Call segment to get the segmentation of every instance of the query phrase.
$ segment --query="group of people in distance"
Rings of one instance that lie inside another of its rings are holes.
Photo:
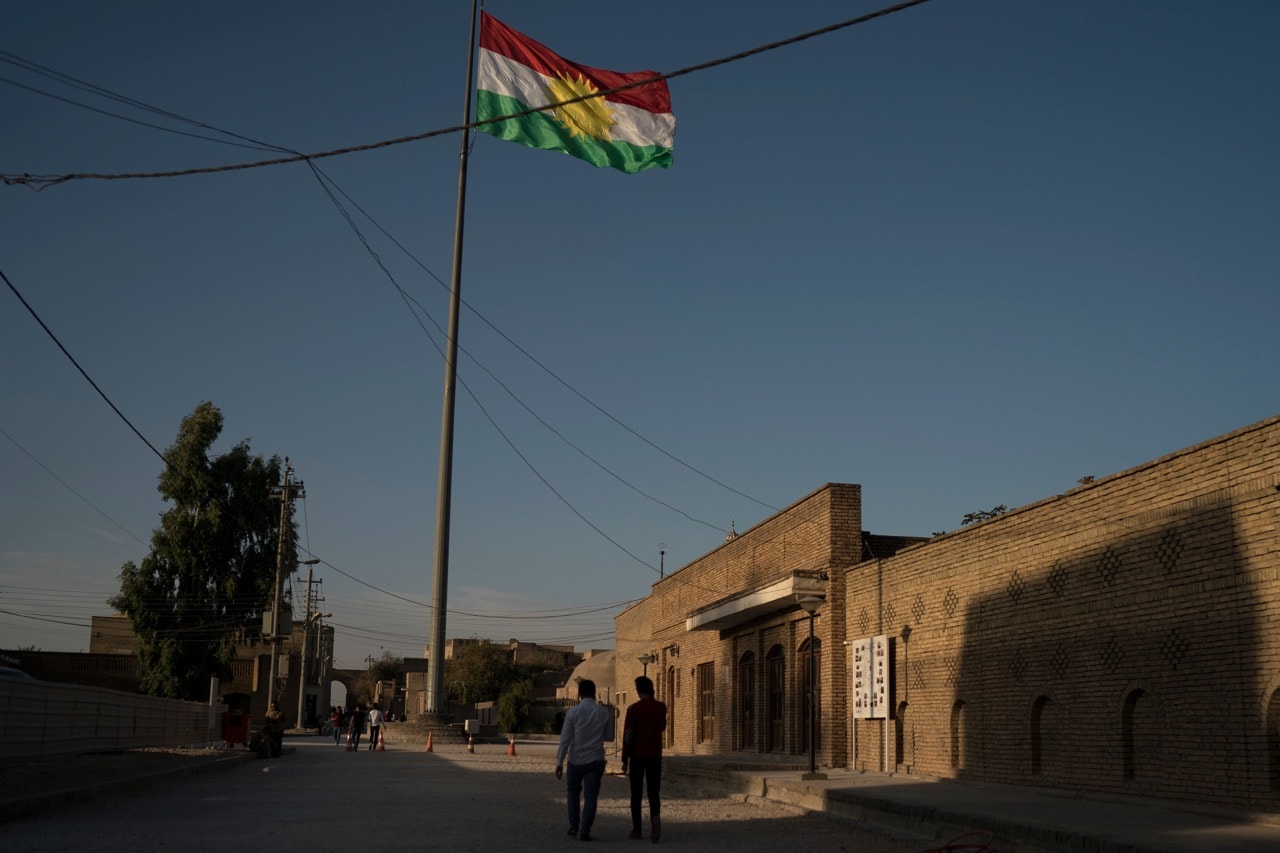
[[[614,711],[596,702],[596,685],[592,680],[578,681],[579,702],[565,714],[556,754],[555,777],[566,781],[568,834],[590,842],[606,763],[604,742],[614,740]],[[651,841],[658,842],[662,836],[660,795],[663,740],[667,722],[667,706],[656,699],[653,681],[644,675],[634,679],[638,700],[627,708],[623,728],[621,756],[622,771],[629,779],[632,828],[628,838],[642,839],[643,799],[648,798]],[[368,749],[375,750],[385,717],[376,703],[367,709],[358,703],[351,708],[331,707],[329,718],[336,746],[347,742],[357,750],[367,727],[369,736]]]
[[[329,722],[332,729],[335,745],[343,745],[344,739],[354,749],[359,749],[361,738],[367,727],[369,736],[368,750],[376,750],[379,740],[381,729],[387,720],[377,704],[372,705],[366,710],[360,702],[352,707],[347,709],[336,706],[331,708]]]
[[[584,679],[578,683],[579,703],[569,710],[565,717],[556,754],[555,774],[557,779],[565,778],[567,791],[568,834],[589,842],[597,808],[598,798],[606,765],[604,742],[612,739],[613,711],[595,702],[596,687],[593,681]],[[641,675],[634,680],[639,700],[628,707],[624,722],[621,757],[623,774],[629,777],[632,828],[628,838],[642,839],[642,801],[647,792],[650,817],[650,840],[657,843],[661,838],[660,793],[662,741],[666,729],[667,709],[664,703],[656,700],[653,681]]]

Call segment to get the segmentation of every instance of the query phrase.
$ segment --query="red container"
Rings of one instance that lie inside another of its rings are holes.
[[[251,715],[234,712],[224,712],[222,716],[222,732],[223,740],[228,744],[238,744],[247,745],[250,737],[251,721]]]

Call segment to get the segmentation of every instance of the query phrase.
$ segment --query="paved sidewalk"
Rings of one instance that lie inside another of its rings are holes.
[[[138,790],[172,779],[194,774],[227,769],[250,760],[258,760],[256,754],[243,749],[140,749],[112,753],[55,755],[36,758],[5,761],[0,767],[0,823],[50,811],[73,803],[84,802],[119,793]]]
[[[1189,810],[1188,805],[1159,801],[1086,798],[1073,792],[855,772],[847,770],[826,770],[827,780],[802,781],[802,768],[736,761],[728,758],[672,755],[664,758],[664,772],[678,783],[781,804],[879,828],[936,839],[941,845],[973,832],[990,834],[991,849],[1002,851],[1044,851],[1085,850],[1124,853],[1208,851],[1219,853],[1275,853],[1280,850],[1280,814],[1253,815]]]
[[[1088,798],[1066,791],[829,770],[825,780],[804,781],[801,764],[745,761],[741,757],[668,755],[664,759],[664,772],[675,793],[681,789],[722,794],[740,801],[781,805],[797,813],[817,813],[872,829],[932,840],[938,849],[953,841],[971,843],[991,839],[987,851],[1020,852],[1082,850],[1124,853],[1211,851],[1226,853],[1280,852],[1280,814],[1248,815],[1224,812],[1192,811],[1184,804],[1152,801]],[[259,758],[243,750],[199,750],[57,757],[38,762],[7,762],[0,769],[0,822],[115,793],[142,789],[177,776],[223,769]],[[487,747],[473,760],[506,763],[505,746]],[[520,743],[521,754],[540,751],[532,744]],[[405,744],[401,746],[417,753],[423,747]],[[288,750],[302,741],[286,740]],[[464,754],[460,746],[445,751]]]

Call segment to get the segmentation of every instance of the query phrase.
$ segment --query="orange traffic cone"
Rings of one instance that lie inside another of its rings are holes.
[[[353,735],[352,731],[349,727],[348,729],[346,746],[344,751],[349,752],[354,751],[353,741],[352,736]]]
[[[470,734],[468,740],[468,747],[467,749],[468,753],[474,753],[474,734]]]
[[[515,739],[513,735],[509,742],[509,747],[507,753],[508,756],[516,756],[515,743]]]
[[[433,752],[433,732],[429,731],[428,737],[427,739],[425,752],[429,753]]]
[[[383,752],[385,751],[383,735],[380,726],[379,731],[378,742],[375,751],[379,752]]]

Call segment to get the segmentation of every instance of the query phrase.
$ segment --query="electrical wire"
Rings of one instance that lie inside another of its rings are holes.
[[[639,440],[693,473],[722,488],[774,512],[780,509],[726,484],[665,449],[637,431],[589,398],[509,336],[467,300],[460,298],[460,303],[488,327],[533,364],[596,411]],[[451,286],[435,273],[322,171],[315,167],[353,207],[407,257],[448,292]],[[645,493],[606,468],[575,445],[562,438],[565,442],[621,482],[641,495],[682,515],[694,522],[708,526],[721,532],[727,532],[723,528],[695,518],[681,510]],[[431,314],[411,295],[401,289],[402,298],[412,301],[430,320]],[[493,376],[474,356],[459,344],[459,349],[480,367]],[[439,324],[432,319],[432,323],[440,330]],[[524,407],[522,402],[512,394],[513,398]],[[558,432],[549,426],[550,430],[558,436]]]
[[[320,159],[374,150],[445,135],[468,131],[484,126],[604,97],[624,91],[734,62],[889,15],[925,3],[930,0],[908,0],[902,3],[819,29],[743,51],[732,55],[646,78],[627,84],[488,119],[397,138],[325,151],[222,166],[139,173],[74,173],[59,175],[0,174],[0,180],[11,186],[25,186],[36,191],[71,181],[84,180],[126,180],[167,178],[238,171]]]
[[[376,262],[392,280],[393,284],[402,295],[402,297],[414,302],[421,309],[421,305],[414,300],[395,282],[394,278],[378,256],[377,253],[360,232],[349,215],[328,189],[326,182],[333,183],[331,179],[321,171],[312,161],[320,157],[331,156],[340,153],[350,153],[354,150],[368,150],[366,149],[344,149],[339,151],[310,155],[304,155],[287,148],[257,141],[240,135],[198,122],[194,122],[191,120],[170,112],[151,107],[138,101],[120,96],[105,89],[88,84],[66,75],[62,75],[58,73],[26,61],[4,52],[0,52],[0,57],[12,64],[18,64],[24,67],[38,69],[47,76],[56,76],[67,81],[74,81],[79,87],[125,103],[163,115],[185,121],[222,133],[241,139],[246,140],[248,144],[230,142],[201,134],[191,134],[146,122],[139,122],[130,118],[96,108],[40,90],[0,77],[0,81],[7,82],[20,87],[61,101],[106,115],[157,129],[197,138],[260,150],[273,150],[290,153],[294,155],[289,162],[306,161],[321,185],[326,187],[326,193],[330,195],[331,200],[343,214],[371,256]],[[499,121],[562,106],[597,97],[602,97],[616,91],[621,91],[627,88],[631,88],[636,85],[641,85],[659,80],[663,80],[702,70],[746,58],[763,52],[835,31],[858,23],[862,23],[912,6],[919,5],[928,0],[914,0],[914,2],[909,2],[850,20],[791,38],[776,42],[706,63],[693,66],[646,80],[639,83],[612,90],[592,94],[525,111],[507,116],[495,118],[489,121]],[[646,438],[597,405],[579,392],[521,347],[471,306],[467,306],[497,333],[538,366],[594,408],[642,441],[692,471],[738,495],[768,508],[776,511],[776,508],[764,503],[713,478],[663,449]],[[588,519],[580,512],[545,478],[519,450],[510,438],[497,424],[477,398],[471,389],[467,388],[469,394],[494,428],[513,450],[530,469],[538,479],[570,509],[573,513],[605,539],[613,544],[633,559],[651,569],[657,570],[643,560],[637,557],[615,540],[610,537]],[[569,441],[557,430],[539,416],[516,395],[490,371],[486,368],[469,353],[466,354],[489,375],[518,403],[545,427],[567,444],[623,484],[631,488],[641,495],[662,505],[667,508],[683,515],[691,521],[719,530],[717,526],[695,518],[663,501],[647,494],[637,488]],[[163,462],[164,457],[132,424],[88,375],[39,317],[30,306],[9,279],[0,272],[0,276],[4,277],[6,283],[51,338],[72,362],[91,385],[116,413],[147,445]],[[420,606],[427,606],[420,602],[416,602],[385,590],[364,581],[327,563],[332,568],[352,580],[356,581],[384,594],[399,598],[416,604]],[[470,129],[489,122],[478,122],[471,125],[448,129],[401,140],[394,140],[388,142],[410,141],[444,133]],[[502,618],[519,619],[525,617],[513,616],[492,616],[482,617],[478,614],[474,614],[458,611],[458,614],[480,618]],[[227,167],[217,171],[222,171],[232,168],[241,168],[254,165],[270,165],[281,161],[266,161],[260,164],[243,164],[238,167]],[[386,235],[390,238],[389,234],[358,205],[355,206]],[[350,197],[335,184],[332,185],[350,201]],[[391,238],[395,244],[412,257],[399,242]],[[379,143],[372,147],[382,147],[383,143]],[[439,278],[433,274],[433,277],[443,285]],[[85,499],[76,492],[78,498]],[[90,177],[104,177],[102,176],[86,176]],[[108,517],[109,521],[115,522]],[[10,182],[6,178],[6,183]],[[707,591],[718,592],[713,590]]]
[[[81,501],[126,535],[144,546],[148,543],[127,529],[84,496],[36,457],[1,427],[0,433],[32,461]]]
[[[290,149],[261,142],[257,140],[252,140],[248,137],[179,115],[109,91],[61,73],[13,56],[4,52],[0,52],[0,60],[19,63],[25,67],[35,67],[47,76],[74,81],[78,88],[85,88],[139,108],[198,126],[203,127],[241,139],[249,140],[253,143],[253,147],[269,147],[275,150],[286,151]],[[414,305],[421,309],[421,304],[414,301],[398,282],[364,235],[342,203],[332,191],[337,190],[350,201],[350,196],[344,191],[315,164],[308,159],[307,163],[316,179],[331,202],[347,222],[349,226],[370,256],[388,278],[411,312],[414,313]],[[668,503],[648,494],[617,474],[576,445],[571,442],[526,404],[504,383],[491,371],[469,353],[465,353],[520,405],[556,436],[607,473],[642,496],[684,516],[688,519],[714,529],[721,530],[716,525],[700,520]],[[468,388],[468,393],[480,408],[484,415],[517,455],[543,484],[579,518],[601,536],[629,556],[652,570],[657,571],[654,567],[636,556],[592,522],[580,511],[540,473],[532,463],[515,445],[511,438],[497,426],[496,422],[484,408],[472,390]],[[615,418],[593,403],[566,383],[559,380],[585,401],[610,418],[629,432],[674,460],[725,488],[751,500],[756,500],[744,494],[699,471],[661,448]],[[486,323],[520,351],[553,376],[555,375],[507,336],[499,330],[484,317]],[[66,99],[58,98],[50,93],[39,92],[69,103],[89,109],[95,109],[86,105]],[[9,282],[11,288],[23,303],[27,305],[26,301],[13,285]],[[98,110],[93,111],[118,118],[125,118],[114,113]],[[423,309],[428,319],[439,329],[439,324]],[[52,331],[36,316],[38,320],[52,338]],[[105,395],[90,378],[90,382],[106,400]],[[146,126],[166,130],[168,129],[146,122]],[[356,205],[363,215],[373,221],[366,211]],[[433,346],[444,356],[438,344],[432,339]],[[399,242],[393,239],[393,243],[409,254]],[[108,401],[120,416],[124,417],[108,398]],[[424,332],[431,338],[430,332],[422,326]],[[63,347],[63,352],[70,358],[70,354]],[[199,138],[208,139],[213,139],[200,134]],[[435,279],[443,285],[439,277],[432,275]],[[82,375],[89,379],[86,373],[81,369]],[[61,347],[61,343],[54,337],[55,342]],[[32,308],[28,305],[28,310],[35,314]],[[385,234],[386,230],[378,226]],[[79,365],[72,359],[73,364]],[[419,262],[419,266],[426,267]],[[126,423],[132,424],[125,419]],[[211,141],[222,141],[214,139]]]
[[[50,338],[77,369],[83,377],[116,414],[153,453],[163,462],[167,463],[164,456],[132,423],[88,374],[30,305],[4,272],[0,269],[0,276],[13,293]]]

